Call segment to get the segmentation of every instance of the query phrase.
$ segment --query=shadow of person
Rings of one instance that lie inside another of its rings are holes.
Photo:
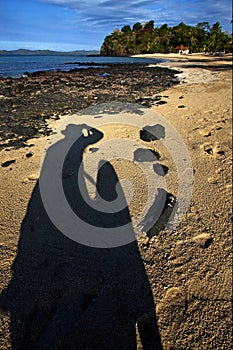
[[[3,311],[10,313],[11,321],[12,350],[54,350],[58,349],[101,350],[109,350],[162,349],[155,314],[155,307],[149,281],[135,240],[128,244],[114,248],[98,248],[86,246],[72,240],[60,232],[51,221],[44,207],[38,182],[32,194],[25,217],[22,223],[17,255],[12,267],[12,278],[8,286],[1,295],[1,307]],[[88,137],[81,136],[72,145],[67,154],[62,171],[64,192],[72,210],[83,219],[87,220],[92,225],[109,229],[115,226],[130,224],[130,215],[125,199],[125,207],[115,215],[111,213],[105,215],[87,206],[81,195],[77,180],[77,172],[82,165],[83,157],[86,148],[100,140],[104,135],[98,130],[89,128]],[[121,190],[119,184],[116,192],[118,180],[117,175],[109,162],[104,162],[98,171],[96,187],[99,195],[110,204],[114,201]],[[84,126],[69,125],[64,132],[65,138],[49,148],[46,157],[56,148],[75,136]],[[139,318],[146,313],[153,315],[153,321],[148,328]],[[136,335],[135,326],[138,319],[143,348],[136,344]],[[62,206],[61,203],[54,202],[54,206]]]

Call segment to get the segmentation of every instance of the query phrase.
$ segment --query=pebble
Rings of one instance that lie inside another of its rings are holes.
[[[213,240],[213,239],[209,234],[205,233],[202,233],[194,237],[193,238],[194,243],[202,248],[208,248],[211,244]]]
[[[1,164],[2,167],[7,167],[12,164],[16,162],[15,161],[14,159],[10,160],[9,160]]]
[[[34,174],[30,174],[26,179],[25,178],[23,182],[27,182],[27,180],[33,181],[37,181],[39,178],[39,174],[33,173]]]
[[[33,156],[33,153],[31,152],[29,152],[26,154],[26,158],[29,158]]]
[[[199,134],[200,132],[200,135],[207,137],[211,135],[211,132],[207,129],[202,129],[204,130],[200,130]]]

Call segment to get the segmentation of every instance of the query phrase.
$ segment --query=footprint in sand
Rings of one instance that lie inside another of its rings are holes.
[[[218,159],[222,159],[225,155],[225,153],[223,149],[220,145],[220,144],[216,142],[215,144],[209,143],[207,142],[203,144],[200,147],[204,152],[208,154],[213,156],[214,158]]]

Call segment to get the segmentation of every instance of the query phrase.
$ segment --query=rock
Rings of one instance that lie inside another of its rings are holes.
[[[207,137],[211,135],[211,133],[208,129],[204,129],[199,131],[200,135]]]
[[[162,139],[165,137],[165,129],[162,125],[158,124],[157,124],[153,126],[147,126],[140,130],[140,137],[142,141],[148,142],[157,140]]]
[[[156,102],[156,106],[166,104],[168,102],[166,101],[161,100],[161,101]]]
[[[192,239],[194,243],[202,248],[208,248],[211,244],[213,242],[213,238],[208,234],[206,233],[202,233],[196,236],[192,238],[194,239]]]
[[[28,176],[28,178],[31,182],[32,181],[37,181],[39,178],[39,174],[35,173],[31,174]]]
[[[157,163],[153,165],[153,168],[156,174],[158,174],[160,176],[165,176],[168,172],[169,168],[165,165]]]
[[[26,154],[26,158],[29,158],[33,156],[33,153],[31,152],[29,152]]]
[[[12,164],[16,162],[15,161],[14,159],[10,160],[9,160],[1,164],[2,167],[7,167]]]
[[[178,108],[185,108],[185,106],[183,105],[179,105]]]
[[[139,148],[134,151],[134,161],[141,162],[154,162],[160,158],[160,157],[159,153],[151,149],[150,149]]]

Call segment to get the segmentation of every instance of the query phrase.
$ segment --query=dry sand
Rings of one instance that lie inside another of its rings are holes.
[[[36,207],[38,193],[35,186],[38,179],[43,151],[47,141],[46,137],[29,141],[33,147],[1,151],[1,163],[12,160],[16,161],[7,167],[0,166],[1,207],[0,212],[1,253],[0,278],[2,294],[1,300],[0,349],[11,349],[136,349],[135,343],[129,345],[123,327],[129,327],[128,339],[133,339],[127,319],[128,306],[133,319],[149,311],[151,304],[145,300],[152,292],[163,349],[204,350],[229,350],[232,344],[231,337],[232,316],[231,303],[232,279],[231,237],[232,203],[231,199],[232,189],[231,168],[232,164],[232,72],[228,57],[170,56],[171,61],[160,65],[181,69],[181,84],[160,94],[167,103],[152,107],[168,120],[180,134],[185,142],[192,160],[195,180],[191,206],[176,232],[162,231],[153,238],[143,237],[132,247],[118,248],[112,253],[91,251],[78,245],[72,247],[66,238],[54,247],[54,240],[45,244],[37,236],[38,246],[26,238],[34,232],[41,233],[41,228],[35,228],[41,217],[45,218],[42,227],[49,226],[48,220],[40,207]],[[175,174],[172,164],[161,149],[163,163]],[[151,326],[150,318],[145,315],[146,320],[138,321],[146,325],[143,331],[146,335]],[[83,266],[72,276],[68,273],[76,264]],[[116,324],[111,312],[121,313],[117,320],[123,325]],[[80,322],[72,313],[73,309],[83,315]],[[137,349],[143,349],[138,335]],[[81,299],[86,306],[77,309]],[[59,322],[59,318],[65,319],[66,327]],[[102,273],[98,272],[96,264],[100,264]],[[158,150],[158,143],[149,145]],[[156,348],[145,345],[143,350]],[[64,251],[59,248],[62,243],[65,247]],[[146,298],[141,305],[142,295]],[[140,283],[147,287],[140,289]],[[94,338],[98,343],[93,347]],[[140,305],[135,313],[135,305]],[[63,278],[59,280],[60,270]],[[82,300],[87,295],[87,301]]]

